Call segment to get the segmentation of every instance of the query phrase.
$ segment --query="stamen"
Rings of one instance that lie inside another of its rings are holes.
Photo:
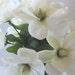
[[[62,49],[58,50],[57,54],[59,57],[63,57],[67,56],[68,52],[66,49]]]
[[[45,15],[41,9],[40,7],[39,9],[39,13],[38,11],[37,17],[41,19],[39,20],[42,21],[45,19]]]
[[[30,70],[31,68],[29,64],[19,64],[19,68],[22,73],[24,73],[26,71]]]

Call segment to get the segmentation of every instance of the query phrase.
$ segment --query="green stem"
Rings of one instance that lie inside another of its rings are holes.
[[[23,42],[22,37],[16,28],[16,26],[10,21],[8,21],[11,26],[15,29],[19,36],[21,41],[22,41],[23,47],[24,45],[24,40]]]

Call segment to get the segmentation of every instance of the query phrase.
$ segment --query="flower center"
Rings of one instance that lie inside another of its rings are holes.
[[[35,15],[41,20],[39,21],[43,21],[45,18],[46,17],[45,14],[41,9],[40,7],[39,10],[37,14]]]
[[[27,71],[30,71],[31,68],[29,64],[20,64],[19,67],[20,71],[23,73]]]
[[[63,57],[67,56],[68,52],[66,49],[61,49],[57,51],[57,55],[60,57]]]

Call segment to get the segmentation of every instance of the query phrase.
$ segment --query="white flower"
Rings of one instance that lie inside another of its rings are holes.
[[[70,28],[70,32],[75,31],[75,22],[70,20],[69,23]]]
[[[12,26],[11,26],[7,28],[7,35],[11,34],[17,37],[19,36],[17,32],[18,31],[19,32],[21,31],[19,30],[16,31]]]
[[[65,16],[67,12],[67,7],[65,7],[63,3],[59,2],[49,2],[49,0],[24,0],[26,1],[23,0],[23,2],[21,6],[20,8],[19,6],[19,9],[15,11],[16,15],[21,18],[24,22],[28,22],[29,24],[28,30],[31,35],[36,38],[40,40],[44,39],[45,38],[46,38],[48,30],[50,30],[51,27],[57,27],[55,25],[62,20],[63,20],[63,19]]]
[[[4,22],[9,20],[14,17],[13,13],[14,11],[18,6],[20,1],[18,0],[4,0],[0,1],[0,24],[2,24]]]
[[[42,62],[38,59],[37,53],[33,50],[25,48],[20,48],[18,51],[18,55],[11,58],[11,57],[1,59],[6,63],[12,65],[8,67],[7,68],[6,70],[5,68],[5,74],[8,75],[44,75],[44,66]]]
[[[15,18],[11,19],[11,23],[12,23],[17,26],[21,25],[21,24],[25,23],[23,20],[17,17],[13,17]]]
[[[4,36],[2,31],[1,30],[0,28],[0,50],[4,48]]]
[[[42,51],[38,53],[39,55],[39,57],[41,57],[42,60],[45,60],[44,58],[42,59],[42,58],[44,55],[49,55],[49,57],[47,56],[46,57],[48,57],[48,61],[47,58],[46,59],[47,62],[46,67],[46,71],[49,75],[50,74],[50,70],[52,70],[52,73],[55,73],[54,70],[51,69],[51,66],[55,67],[58,71],[62,72],[66,72],[70,75],[75,75],[75,32],[72,32],[68,34],[64,39],[62,43],[62,44],[57,40],[55,39],[57,38],[55,38],[50,35],[48,35],[47,39],[49,43],[54,49],[55,54],[51,60],[50,52],[51,54],[51,51],[49,52],[50,51],[46,52],[48,51],[43,51],[42,53]]]

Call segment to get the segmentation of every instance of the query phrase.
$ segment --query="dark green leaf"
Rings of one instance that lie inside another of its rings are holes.
[[[22,24],[20,25],[15,27],[18,29],[25,32],[28,32],[28,24]]]
[[[21,40],[17,37],[13,36],[15,35],[10,34],[6,36],[7,40],[11,42],[17,42],[21,43]]]
[[[31,37],[28,42],[28,48],[31,48],[37,51],[46,50],[52,50],[53,49],[48,43],[46,39],[42,40],[38,40],[32,37]]]
[[[16,45],[8,47],[6,50],[9,52],[17,54],[18,49],[22,47],[21,45],[17,44]]]

